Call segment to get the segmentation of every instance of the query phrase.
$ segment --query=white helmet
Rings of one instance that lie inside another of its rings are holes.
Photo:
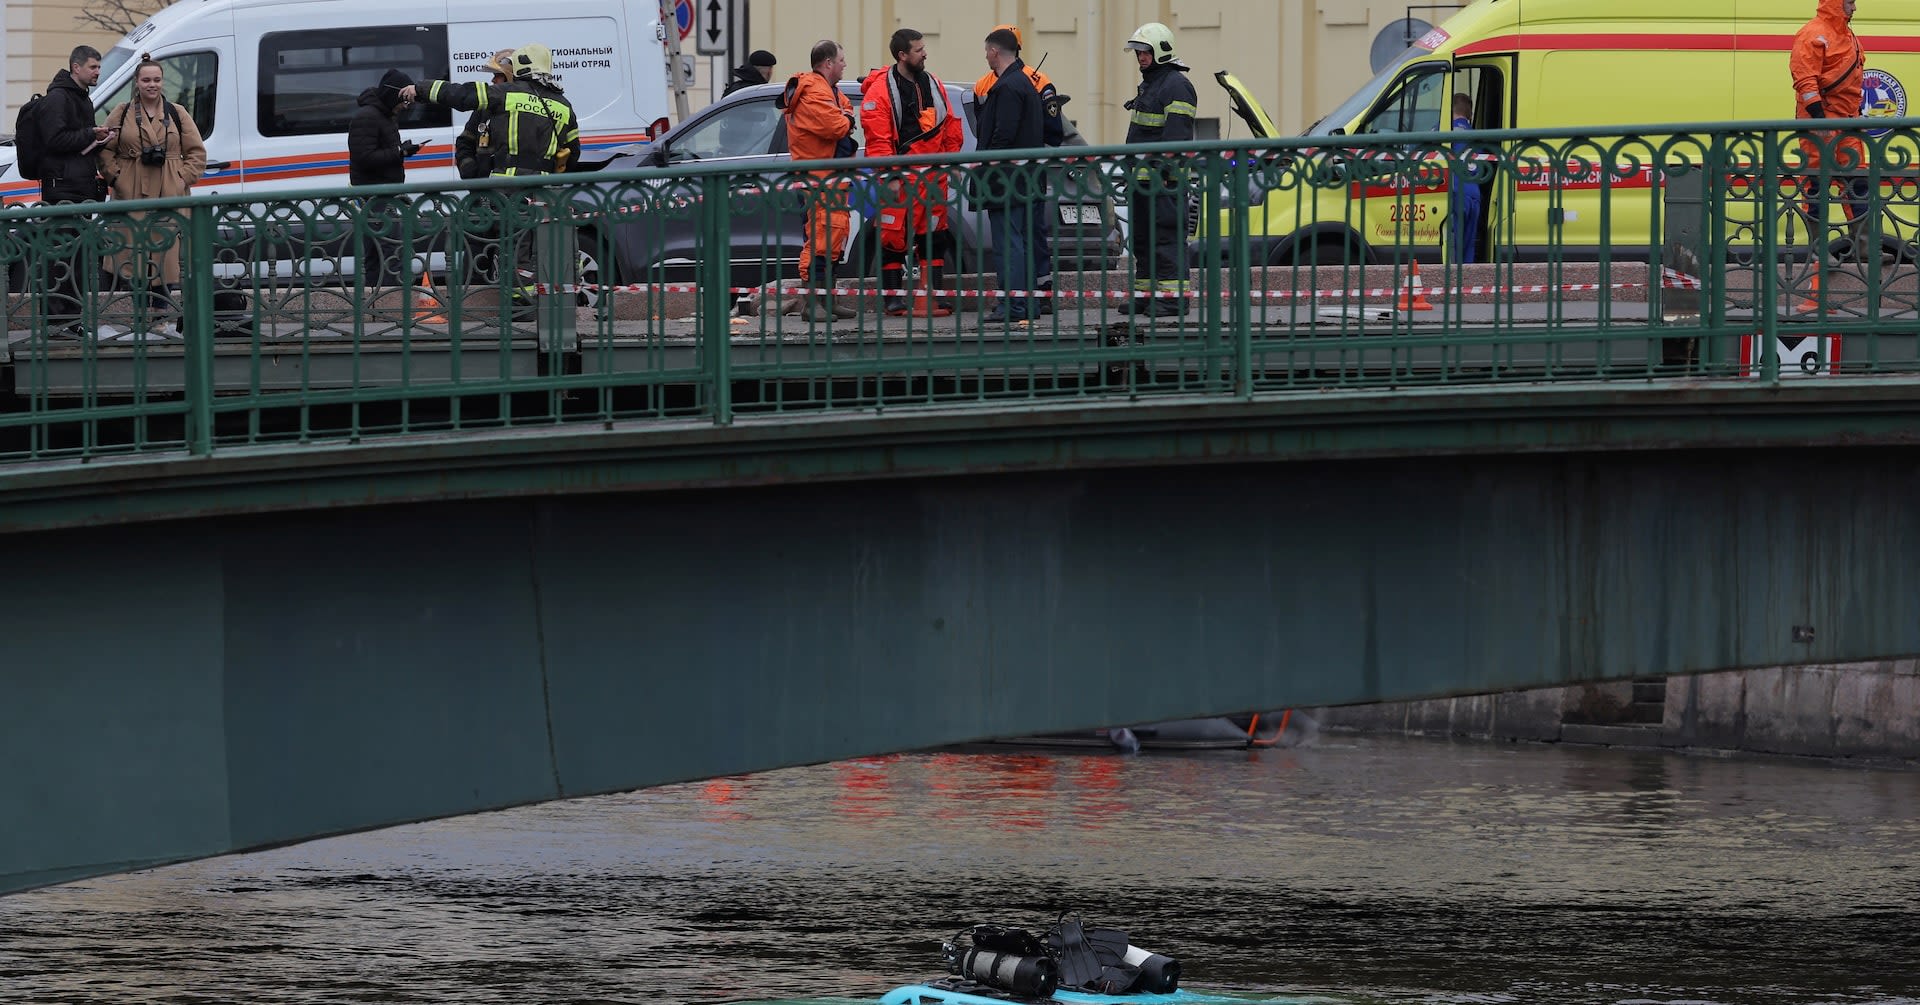
[[[1126,43],[1126,48],[1134,50],[1151,52],[1155,63],[1170,63],[1175,61],[1174,38],[1172,31],[1164,24],[1156,22],[1150,22],[1139,26]]]

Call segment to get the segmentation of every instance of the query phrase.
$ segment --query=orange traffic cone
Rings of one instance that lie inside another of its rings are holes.
[[[1401,311],[1431,311],[1435,308],[1426,299],[1420,273],[1418,259],[1411,259],[1411,269],[1395,307]]]
[[[1809,296],[1798,301],[1794,306],[1794,311],[1801,313],[1814,313],[1818,311],[1819,307],[1817,296],[1820,289],[1820,275],[1817,268],[1813,273],[1809,289]]]
[[[950,316],[953,311],[939,305],[930,286],[932,269],[923,267],[920,271],[920,284],[914,295],[914,299],[909,316],[925,318],[942,318]]]
[[[421,312],[425,309],[422,302],[430,300],[437,309],[442,304],[439,297],[433,290],[428,272],[423,268],[419,278],[420,291],[413,300],[412,319],[415,323],[448,324],[448,318],[437,310],[426,316],[421,316]]]

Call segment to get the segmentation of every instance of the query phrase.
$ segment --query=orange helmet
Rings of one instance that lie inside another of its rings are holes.
[[[1021,32],[1019,28],[1010,24],[996,25],[993,31],[999,31],[1004,30],[1010,32],[1015,36],[1016,44],[1024,50],[1024,40]]]

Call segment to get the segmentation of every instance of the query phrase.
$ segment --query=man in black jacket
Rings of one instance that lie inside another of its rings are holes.
[[[402,139],[397,119],[408,103],[402,100],[402,89],[412,85],[411,77],[398,70],[387,70],[378,84],[361,92],[358,107],[350,122],[348,138],[350,185],[357,186],[405,183],[405,159],[418,151],[420,144]],[[404,198],[378,197],[364,201],[366,235],[361,244],[362,264],[378,263],[378,271],[359,268],[370,284],[387,285],[402,276],[400,257],[403,217],[407,202]]]
[[[1003,295],[1003,303],[983,318],[984,323],[1025,322],[1039,314],[1031,297],[1013,297],[1013,291],[1030,291],[1035,276],[1051,273],[1050,263],[1038,262],[1039,250],[1036,244],[1037,208],[1045,206],[1039,174],[1028,166],[1002,162],[977,168],[976,190],[986,206],[993,243],[999,258],[999,285]],[[1012,31],[1001,28],[986,36],[985,59],[996,78],[978,112],[977,149],[984,151],[1040,148],[1044,142],[1044,114],[1040,98],[1019,57],[1020,44]]]
[[[775,56],[771,52],[764,50],[756,50],[748,58],[746,62],[732,71],[732,77],[723,92],[723,97],[741,89],[769,82],[773,74],[773,70],[777,63]]]
[[[95,124],[94,107],[88,93],[101,74],[101,55],[95,48],[82,45],[70,53],[69,67],[55,74],[36,119],[44,153],[41,168],[41,200],[52,205],[98,201],[102,196],[95,150],[114,136],[115,130]],[[51,223],[52,253],[44,260],[48,275],[44,308],[49,330],[77,337],[85,334],[80,325],[84,288],[98,282],[101,273],[99,249],[84,246],[85,217],[65,217]]]

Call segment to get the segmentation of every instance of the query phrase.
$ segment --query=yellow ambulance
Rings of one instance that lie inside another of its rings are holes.
[[[1509,169],[1484,187],[1478,260],[1586,257],[1602,245],[1646,248],[1660,197],[1660,163],[1701,159],[1698,143],[1616,142],[1619,137],[1647,135],[1633,125],[1793,119],[1796,108],[1787,61],[1796,31],[1816,14],[1817,0],[1474,0],[1404,51],[1393,63],[1309,129],[1306,136],[1326,141],[1292,159],[1290,167],[1266,169],[1248,233],[1263,261],[1273,265],[1387,260],[1411,255],[1431,262],[1441,260],[1449,203],[1448,160],[1433,152],[1416,172],[1401,161],[1390,171],[1327,170],[1330,159],[1353,165],[1355,148],[1340,154],[1339,136],[1450,130],[1455,95],[1470,97],[1474,129],[1593,129],[1593,140],[1576,147],[1586,167],[1550,155],[1563,142],[1483,144],[1483,156],[1502,157]],[[1866,53],[1862,116],[1900,118],[1909,113],[1908,88],[1920,85],[1920,4],[1904,0],[1860,0],[1852,25]],[[1231,75],[1219,74],[1234,109],[1260,135],[1264,113]],[[1219,214],[1220,233],[1231,233],[1232,215]],[[1398,156],[1374,147],[1375,159]]]

